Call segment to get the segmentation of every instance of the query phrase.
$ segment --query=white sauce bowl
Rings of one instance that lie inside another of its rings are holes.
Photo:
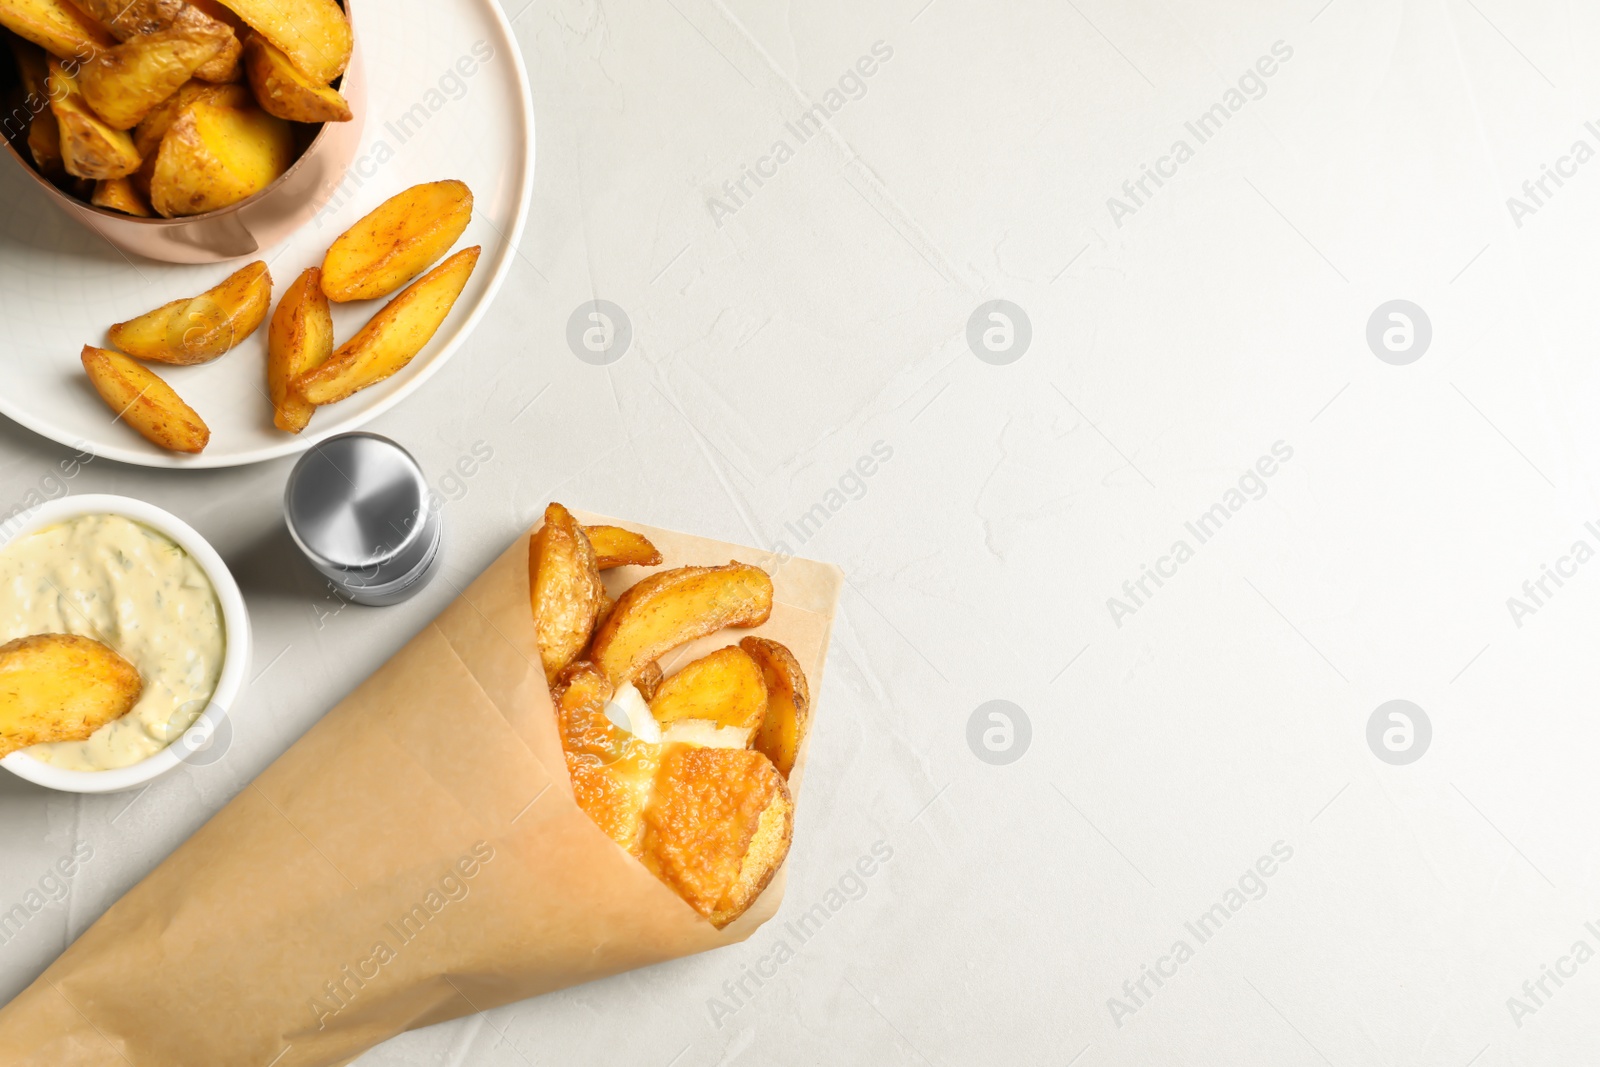
[[[249,671],[252,649],[251,630],[244,598],[222,558],[191,526],[162,509],[136,499],[104,494],[68,496],[45,503],[0,527],[0,553],[15,541],[47,527],[88,515],[107,514],[120,516],[153,529],[178,545],[201,567],[213,586],[221,608],[224,628],[224,658],[218,685],[206,709],[185,734],[164,749],[131,766],[98,771],[72,771],[45,764],[18,750],[0,759],[0,766],[21,778],[52,789],[81,793],[107,793],[137,788],[180,765],[189,756],[205,749],[205,742],[215,734],[242,691]]]

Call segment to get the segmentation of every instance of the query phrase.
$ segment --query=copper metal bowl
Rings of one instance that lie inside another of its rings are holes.
[[[338,87],[354,113],[350,122],[324,123],[296,161],[268,187],[245,200],[211,212],[179,218],[140,218],[96,207],[64,193],[40,174],[8,139],[4,149],[16,166],[21,167],[51,202],[125,252],[163,262],[192,264],[213,263],[255,254],[282,241],[311,218],[334,195],[359,147],[366,113],[365,86],[361,62],[360,33],[354,33],[351,57]],[[349,0],[342,5],[350,12]]]

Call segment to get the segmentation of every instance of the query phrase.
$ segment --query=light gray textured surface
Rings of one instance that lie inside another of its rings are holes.
[[[835,561],[848,572],[780,923],[817,902],[880,840],[894,857],[731,1016],[710,1001],[773,953],[784,933],[409,1035],[363,1057],[361,1065],[819,1063],[1333,1064],[1575,1064],[1600,1058],[1600,963],[1572,961],[1575,942],[1600,950],[1600,874],[1593,852],[1597,567],[1560,560],[1600,546],[1594,421],[1600,167],[1563,156],[1600,147],[1599,15],[1575,5],[1492,0],[981,3],[534,0],[516,14],[540,122],[534,213],[513,275],[483,327],[423,391],[372,426],[410,447],[447,497],[446,574],[459,584],[492,559],[553,495],[573,506]],[[0,950],[0,994],[7,997],[453,596],[447,581],[396,610],[337,609],[287,545],[276,509],[289,461],[231,472],[145,472],[91,463],[70,489],[136,493],[187,518],[228,557],[251,599],[261,677],[225,760],[172,775],[138,797],[72,798],[0,780],[0,903],[17,901],[78,840],[95,850],[69,891]],[[609,368],[580,362],[563,339],[574,308],[598,296],[626,309],[633,347]],[[1413,700],[1432,720],[1432,746],[1410,765],[1384,763],[1367,746],[1368,717],[1389,699]],[[1002,297],[1026,309],[1033,346],[1010,366],[979,361],[965,341],[974,308]],[[1367,348],[1368,317],[1395,298],[1425,309],[1433,339],[1420,360],[1396,367]],[[988,700],[1014,701],[1032,723],[1027,754],[995,767],[968,748],[968,719]],[[65,452],[9,425],[0,429],[0,500],[20,499]],[[1280,441],[1292,453],[1204,544],[1186,529]],[[789,126],[880,41],[894,52],[803,144]],[[788,532],[880,440],[894,453],[803,545]],[[1204,144],[1187,128],[1279,42],[1292,51]],[[1194,154],[1120,216],[1106,202],[1182,139]],[[1194,552],[1135,602],[1121,590],[1184,540]],[[724,190],[783,141],[793,152],[746,198]],[[1547,164],[1571,173],[1534,203],[1520,188]],[[1187,927],[1219,902],[1231,917],[1204,942]],[[1548,566],[1572,572],[1534,601],[1522,589]],[[476,447],[493,458],[450,483],[445,473]],[[1177,976],[1134,984],[1159,963]]]

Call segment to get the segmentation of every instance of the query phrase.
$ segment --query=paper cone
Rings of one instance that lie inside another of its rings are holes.
[[[182,1063],[216,1067],[334,1067],[398,1033],[627,970],[745,940],[777,910],[783,891],[782,871],[742,919],[719,932],[601,832],[574,803],[538,656],[528,600],[527,538],[521,537],[439,616],[82,935],[38,980],[0,1012],[0,1062],[12,1067],[170,1067]],[[817,695],[842,576],[832,566],[627,523],[652,538],[669,566],[744,561],[764,566],[775,579],[775,603],[770,622],[750,630],[727,630],[687,646],[662,665],[667,669],[753,632],[789,645]],[[652,569],[628,567],[604,575],[613,596]],[[804,751],[789,781],[799,805]]]

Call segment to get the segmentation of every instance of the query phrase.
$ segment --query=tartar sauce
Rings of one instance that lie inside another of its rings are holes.
[[[23,750],[38,760],[64,769],[88,771],[125,767],[153,755],[180,737],[206,707],[217,686],[224,658],[225,632],[217,594],[201,567],[173,541],[147,527],[114,514],[86,515],[27,535],[0,552],[0,643],[35,634],[66,633],[96,638],[115,650],[137,669],[144,687],[139,700],[126,715],[99,728],[86,741],[39,744]]]

